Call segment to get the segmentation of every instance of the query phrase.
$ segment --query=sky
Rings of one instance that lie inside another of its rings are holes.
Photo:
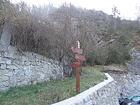
[[[140,7],[140,0],[10,0],[14,3],[16,3],[22,1],[26,2],[28,5],[32,5],[33,4],[38,6],[43,5],[52,4],[56,7],[58,7],[62,5],[64,3],[70,3],[74,5],[74,6],[90,9],[100,10],[108,14],[111,14],[112,12],[112,7],[116,6],[120,12],[120,15],[122,19],[128,19],[132,20],[136,19],[136,18],[138,14],[138,7]],[[140,15],[140,10],[139,13]]]

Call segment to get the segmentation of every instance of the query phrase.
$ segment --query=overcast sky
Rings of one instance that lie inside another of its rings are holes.
[[[15,3],[17,2],[24,1],[28,4],[30,5],[34,4],[35,5],[42,5],[50,3],[57,7],[58,7],[64,3],[64,2],[73,4],[74,5],[78,7],[80,7],[90,9],[101,10],[105,12],[106,13],[110,14],[112,13],[112,9],[110,9],[114,6],[116,6],[119,10],[121,14],[121,17],[127,19],[136,19],[137,13],[138,15],[138,10],[136,9],[139,5],[140,7],[140,0],[10,0]]]

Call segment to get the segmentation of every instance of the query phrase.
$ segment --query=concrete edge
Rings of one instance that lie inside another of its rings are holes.
[[[57,103],[51,104],[54,105],[71,105],[80,101],[81,99],[81,101],[85,98],[89,96],[91,94],[95,92],[106,85],[115,80],[107,73],[105,73],[105,74],[107,78],[107,80],[105,80],[102,82],[98,84],[93,87],[92,87],[87,90],[86,90],[83,92],[77,95],[67,99],[59,102]]]

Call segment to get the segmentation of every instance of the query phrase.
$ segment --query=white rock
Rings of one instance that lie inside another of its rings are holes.
[[[8,81],[9,79],[9,77],[5,75],[1,75],[0,78],[0,83],[3,81]]]
[[[6,64],[0,64],[0,69],[6,69]]]
[[[18,67],[14,65],[7,65],[7,67],[5,68],[14,70],[18,69]]]

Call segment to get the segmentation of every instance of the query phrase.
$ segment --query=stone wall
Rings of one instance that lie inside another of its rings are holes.
[[[138,51],[134,48],[132,49],[131,49],[129,53],[130,53],[132,59],[127,65],[127,73],[123,72],[125,73],[121,72],[123,73],[113,73],[113,72],[109,74],[114,78],[114,79],[117,83],[118,89],[120,94],[121,93],[122,93],[124,97],[134,96],[136,95],[140,95],[140,84],[139,86],[140,82],[140,51]]]
[[[137,96],[138,95],[139,97],[140,93],[140,75],[136,75],[132,73],[117,74],[110,73],[110,74],[114,79],[117,83],[117,87],[119,91],[117,92],[122,93],[123,96],[126,97],[133,96]]]
[[[139,74],[140,76],[140,51],[137,51],[134,47],[130,52],[131,58],[132,58],[131,62],[127,65],[128,67],[128,71],[134,74]]]
[[[54,105],[119,105],[118,100],[118,93],[116,87],[116,83],[110,75],[106,74],[106,75],[108,79],[103,81],[104,82],[102,82],[91,88],[73,97],[57,103],[53,104]]]
[[[10,46],[6,49],[3,49],[3,46],[0,46],[0,91],[7,89],[10,87],[25,85],[34,83],[38,82],[47,81],[51,79],[55,79],[62,78],[63,76],[63,70],[61,65],[59,65],[59,63],[50,59],[48,59],[40,55],[33,53],[25,52],[27,53],[20,53],[14,48]]]

